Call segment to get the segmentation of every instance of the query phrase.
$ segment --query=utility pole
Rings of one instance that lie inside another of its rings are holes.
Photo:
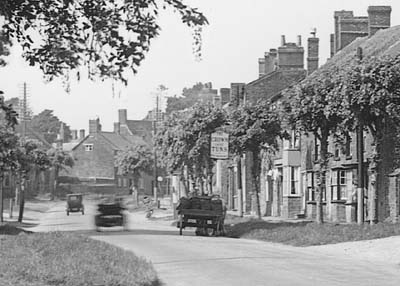
[[[153,116],[153,128],[154,136],[153,140],[154,144],[153,148],[154,156],[154,174],[153,193],[154,199],[157,207],[157,209],[159,205],[158,202],[158,195],[157,197],[158,189],[158,181],[157,162],[157,161],[156,140],[158,118],[159,102],[159,95],[160,94],[156,93],[156,108],[155,113]]]
[[[27,89],[27,85],[25,81],[23,84],[23,92],[22,103],[20,103],[20,118],[22,125],[21,141],[20,142],[21,147],[23,147],[25,143],[26,139],[26,122],[28,118],[28,108]],[[26,174],[22,172],[19,176],[20,181],[19,196],[19,211],[18,222],[22,222],[24,208],[25,198],[25,191],[26,177],[25,179]]]
[[[363,163],[364,159],[364,147],[363,123],[359,116],[356,130],[357,136],[357,152],[358,170],[357,193],[357,223],[361,226],[364,222],[364,167]],[[363,55],[362,47],[358,47],[357,52],[357,56],[359,61],[361,62]]]

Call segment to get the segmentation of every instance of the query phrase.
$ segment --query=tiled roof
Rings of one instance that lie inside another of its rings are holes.
[[[153,125],[153,121],[143,120],[127,120],[127,125],[130,130],[133,134],[143,132],[149,132],[151,133]]]
[[[364,57],[380,56],[387,55],[394,56],[400,54],[400,26],[395,26],[390,28],[378,31],[375,35],[369,38],[367,37],[358,38],[351,43],[347,46],[337,53],[316,71],[309,76],[312,77],[316,76],[323,72],[329,71],[335,67],[342,67],[347,65],[355,59],[357,55],[357,48],[360,47],[362,48]]]
[[[127,148],[133,144],[127,139],[121,135],[113,132],[102,132],[98,133],[100,134],[116,148],[114,149],[123,150]]]
[[[126,125],[133,136],[139,137],[141,138],[143,142],[147,142],[147,145],[152,144],[152,140],[153,134],[152,136],[153,128],[153,121],[147,120],[127,120],[127,124]]]
[[[79,145],[79,143],[84,139],[80,139],[82,140],[73,141],[65,143],[63,143],[62,148],[63,150],[68,152],[72,151],[75,146]]]

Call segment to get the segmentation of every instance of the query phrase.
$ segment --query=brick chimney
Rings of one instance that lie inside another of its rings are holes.
[[[308,74],[310,74],[317,69],[318,69],[319,61],[319,38],[317,38],[315,32],[313,32],[313,37],[309,37],[307,40],[308,45],[307,62],[307,68]]]
[[[265,58],[260,58],[258,59],[259,73],[259,77],[261,77],[265,75],[266,74],[265,69]]]
[[[100,132],[101,130],[101,126],[99,118],[93,120],[89,120],[89,134],[95,134]]]
[[[61,142],[61,143],[65,142],[65,135],[64,124],[65,123],[61,122],[60,128],[58,136],[60,138],[58,138]]]
[[[278,48],[278,65],[280,69],[303,69],[304,67],[304,51],[303,47],[299,46],[294,43],[284,43],[286,44]]]
[[[268,74],[274,71],[276,67],[277,61],[277,50],[275,49],[270,49],[270,51],[266,53],[265,54],[265,74]]]
[[[120,123],[118,122],[114,122],[114,133],[119,134],[120,134]]]
[[[298,47],[302,46],[302,40],[301,35],[298,35],[297,38],[297,46],[300,46]]]
[[[334,43],[334,54],[343,48],[340,43],[341,43],[340,36],[340,25],[339,23],[341,19],[346,18],[351,18],[354,16],[353,11],[350,11],[343,10],[339,11],[335,11],[334,14],[334,36],[335,34]]]
[[[330,57],[332,58],[334,56],[335,52],[335,36],[334,34],[330,34]]]
[[[240,104],[244,99],[244,91],[245,83],[231,83],[230,96],[230,102],[235,106],[239,106]]]
[[[230,88],[220,88],[221,104],[222,106],[229,102],[230,96]]]
[[[84,129],[80,129],[79,132],[79,139],[84,139],[85,137],[85,130]]]
[[[286,44],[286,42],[285,35],[281,35],[281,46],[285,46]]]
[[[378,30],[383,29],[389,28],[391,24],[391,10],[392,12],[391,6],[369,6],[368,9],[368,36],[370,37],[374,35]]]
[[[127,110],[125,109],[120,109],[118,110],[119,122],[121,124],[126,124],[127,122]]]
[[[77,140],[78,138],[77,134],[78,136],[78,131],[74,129],[75,130],[71,130],[72,141],[73,140]]]

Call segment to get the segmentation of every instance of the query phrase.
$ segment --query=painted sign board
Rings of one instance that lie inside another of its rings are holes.
[[[229,134],[224,132],[215,132],[211,134],[211,158],[216,159],[228,159],[229,155]]]

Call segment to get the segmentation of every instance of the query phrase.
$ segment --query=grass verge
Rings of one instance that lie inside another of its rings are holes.
[[[43,233],[11,235],[0,236],[0,255],[2,262],[0,266],[0,277],[1,285],[26,286],[48,286],[52,285],[65,286],[108,286],[112,285],[125,286],[131,285],[152,286],[157,286],[161,284],[151,263],[130,253],[100,241],[93,240],[88,237],[57,232],[52,233]]]
[[[381,238],[398,235],[400,235],[400,224],[381,223],[374,225],[338,224],[327,223],[320,225],[315,223],[301,222],[292,223],[288,222],[270,222],[253,219],[248,221],[229,225],[226,228],[228,237],[253,239],[272,242],[281,243],[297,246],[305,246],[331,244],[343,242],[365,240]]]

